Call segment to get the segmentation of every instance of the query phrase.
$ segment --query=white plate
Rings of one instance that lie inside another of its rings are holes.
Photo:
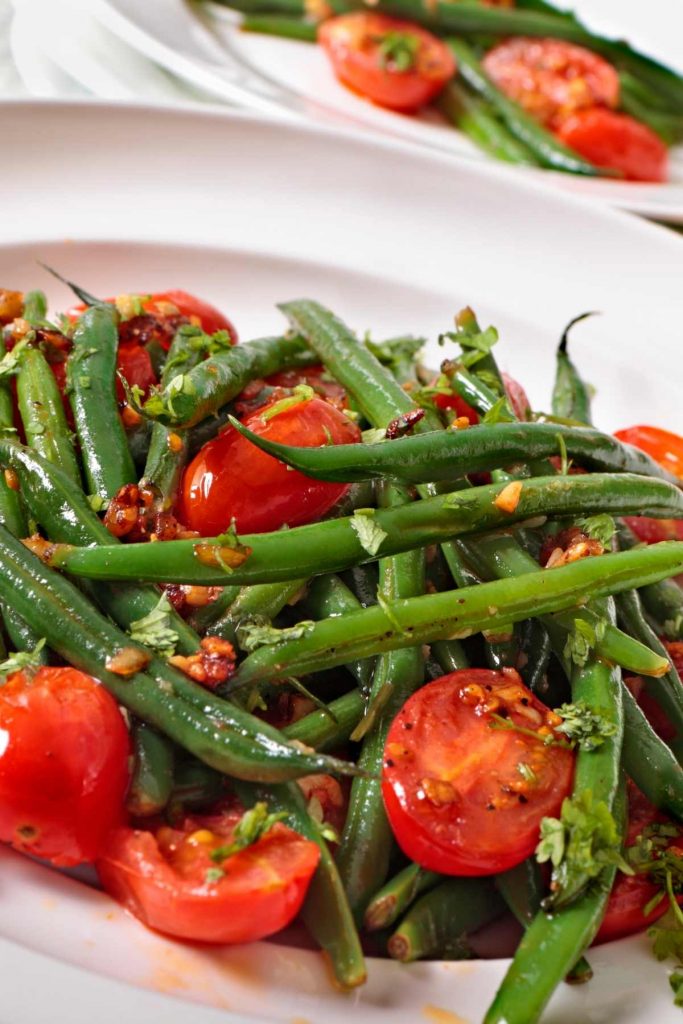
[[[244,338],[283,327],[273,303],[304,293],[330,304],[358,330],[425,332],[433,339],[465,302],[502,330],[501,361],[528,384],[535,404],[547,405],[557,336],[570,316],[591,308],[604,313],[577,329],[573,351],[598,387],[596,419],[609,428],[642,419],[681,429],[678,321],[683,245],[673,233],[535,185],[495,166],[463,164],[394,143],[376,144],[328,131],[235,115],[88,104],[23,104],[0,106],[4,188],[0,192],[0,284],[11,288],[45,287],[58,309],[69,296],[36,265],[42,258],[95,293],[184,287],[220,304],[235,320]],[[93,1020],[92,1007],[99,999],[103,1024],[123,1019],[186,1024],[188,999],[204,1005],[191,1011],[194,1024],[240,1018],[284,1024],[347,1024],[350,1012],[365,1024],[476,1024],[505,969],[505,961],[403,966],[374,959],[367,988],[346,997],[333,991],[319,954],[264,943],[241,949],[204,950],[169,942],[151,934],[97,892],[5,850],[0,850],[0,954],[5,965],[0,1019],[10,1024],[45,1024],[58,1005],[74,1024]],[[673,1023],[679,1020],[666,981],[667,968],[651,959],[641,936],[591,952],[596,977],[588,987],[559,990],[544,1020],[549,1024],[607,1021]],[[391,184],[375,187],[390,162]]]
[[[411,143],[447,152],[456,157],[487,163],[491,161],[462,134],[445,125],[435,112],[411,117],[384,110],[350,93],[336,81],[321,50],[309,44],[238,32],[234,13],[216,5],[194,4],[180,0],[158,0],[153,4],[143,4],[136,0],[91,0],[93,12],[110,30],[164,66],[230,102],[291,117],[307,117],[401,138]],[[672,0],[652,0],[646,5],[636,0],[581,0],[573,5],[596,30],[615,37],[629,36],[642,48],[683,71],[683,5]],[[659,219],[683,222],[683,146],[671,151],[671,181],[661,185],[615,182],[523,168],[516,169],[516,173],[531,180],[547,179],[564,190]]]

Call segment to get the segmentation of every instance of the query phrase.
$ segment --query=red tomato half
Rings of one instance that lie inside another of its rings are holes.
[[[115,701],[96,679],[72,668],[42,667],[32,676],[22,671],[11,676],[0,690],[0,840],[11,843],[15,848],[65,867],[96,859],[110,830],[122,820],[123,804],[129,776],[129,741],[127,729]]]
[[[643,873],[630,876],[618,872],[608,903],[606,913],[595,940],[599,943],[623,937],[646,928],[665,913],[669,906],[669,900],[665,898],[645,916],[644,909],[659,890]],[[662,823],[670,820],[660,813],[634,785],[629,783],[629,822],[626,846],[632,846],[646,827],[656,822]],[[672,839],[670,845],[679,845],[678,839]]]
[[[359,11],[331,18],[323,22],[318,31],[318,40],[325,50],[340,81],[351,89],[381,106],[404,112],[414,112],[432,100],[457,70],[454,59],[446,44],[429,32],[413,23],[378,14]]]
[[[180,316],[188,319],[208,334],[212,334],[219,330],[226,330],[230,335],[233,345],[238,341],[237,331],[231,321],[214,306],[195,296],[182,290],[173,290],[149,295],[142,303],[143,310],[150,315],[162,320]],[[72,321],[77,319],[86,307],[80,302],[69,308],[66,314]],[[111,297],[105,300],[112,303],[116,300]]]
[[[346,492],[349,485],[316,481],[288,468],[273,457],[262,452],[229,426],[216,438],[205,445],[186,469],[182,483],[178,516],[187,527],[205,536],[214,536],[227,529],[233,517],[240,533],[256,533],[277,530],[285,523],[291,526],[301,525],[322,517]],[[274,441],[305,447],[359,442],[360,430],[344,414],[322,399],[316,397],[299,402],[265,420],[261,417],[277,404],[272,402],[247,417],[243,422],[255,433]]]
[[[569,115],[583,109],[597,106],[616,107],[619,99],[619,80],[616,70],[607,61],[588,50],[568,42],[550,38],[542,39],[516,37],[505,40],[487,53],[483,61],[484,68],[498,88],[546,126],[556,126]]]
[[[556,132],[560,140],[595,166],[616,171],[628,180],[646,182],[665,182],[668,176],[668,150],[663,141],[648,127],[628,115],[596,107],[577,112],[561,123]]]
[[[532,854],[538,842],[541,818],[556,815],[573,782],[574,756],[567,748],[545,745],[542,740],[560,720],[531,693],[514,670],[499,672],[481,669],[465,669],[446,675],[422,687],[405,704],[390,727],[386,743],[382,789],[385,806],[395,837],[406,855],[427,869],[453,875],[487,875],[507,870]],[[498,725],[491,715],[495,712],[513,725],[539,733],[539,738]]]
[[[158,382],[153,369],[149,353],[144,347],[136,344],[120,344],[117,355],[117,368],[131,387],[137,385],[146,395],[151,387]],[[125,401],[125,392],[122,384],[117,375],[116,382],[116,394],[120,402]]]
[[[316,393],[341,409],[348,406],[347,394],[342,385],[329,375],[324,366],[314,366],[306,368],[281,371],[266,378],[265,382],[268,386],[290,389],[302,384],[312,387]]]
[[[644,451],[671,473],[683,479],[683,437],[674,433],[657,427],[646,425],[638,425],[616,431],[615,436],[620,440]],[[625,521],[642,542],[651,543],[667,540],[683,540],[683,520],[665,519],[652,519],[645,517],[625,517]]]
[[[96,865],[104,889],[150,928],[182,939],[215,943],[242,943],[254,941],[277,932],[288,924],[298,913],[320,855],[319,846],[278,822],[257,842],[217,863],[210,857],[213,851],[231,840],[241,812],[226,812],[221,818],[189,819],[178,829],[162,826],[156,832],[121,828],[112,833],[106,851]]]

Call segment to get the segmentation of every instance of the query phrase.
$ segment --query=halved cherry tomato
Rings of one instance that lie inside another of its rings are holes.
[[[312,480],[259,450],[229,426],[216,438],[205,445],[186,469],[182,483],[178,517],[189,528],[205,536],[214,536],[228,528],[233,517],[238,531],[246,533],[277,530],[285,523],[292,526],[308,523],[324,515],[347,491],[348,485]],[[279,401],[271,402],[245,418],[244,423],[254,432],[271,440],[306,447],[359,442],[359,428],[341,412],[322,399],[315,397],[300,402],[264,419]]]
[[[319,846],[278,822],[255,843],[216,863],[211,853],[232,840],[235,826],[241,817],[241,811],[226,811],[207,818],[189,818],[178,828],[162,826],[155,831],[121,828],[111,834],[106,850],[96,866],[104,889],[150,928],[179,938],[210,943],[242,943],[254,941],[277,932],[287,925],[298,913],[320,856]]]
[[[160,293],[154,293],[143,298],[142,308],[148,316],[161,322],[184,318],[202,328],[207,334],[212,334],[219,330],[227,330],[234,345],[238,340],[237,332],[231,321],[214,306],[195,296],[182,290],[171,290]],[[127,342],[135,341],[136,321],[142,318],[132,317],[130,321],[126,321],[121,325],[120,332]],[[72,321],[77,319],[86,307],[80,302],[67,309],[66,315]],[[157,339],[169,346],[173,331],[168,331],[169,337]],[[152,340],[147,337],[140,324],[141,341]],[[112,303],[116,300],[111,297],[105,300]],[[149,334],[150,325],[146,324],[146,329]],[[127,330],[126,323],[130,324]]]
[[[476,411],[463,399],[458,395],[454,393],[446,394],[436,393],[433,400],[437,408],[443,410],[452,410],[457,417],[466,417],[473,426],[479,422],[479,417]]]
[[[657,427],[646,425],[638,425],[616,431],[615,436],[620,440],[644,451],[671,473],[683,480],[683,437],[674,433]],[[665,519],[652,519],[645,517],[625,517],[625,521],[642,542],[651,543],[667,540],[683,540],[683,520]]]
[[[506,870],[532,854],[538,841],[541,818],[557,814],[572,785],[575,757],[566,747],[546,745],[543,741],[561,721],[532,694],[514,670],[465,669],[446,675],[422,687],[407,701],[391,725],[386,742],[382,790],[389,821],[400,846],[411,859],[428,869],[451,875],[487,875]],[[537,733],[538,738],[514,727]]]
[[[147,395],[151,387],[157,383],[157,378],[153,368],[150,356],[145,347],[135,344],[120,344],[117,355],[117,368],[131,387],[136,385]],[[116,381],[116,394],[120,402],[125,401],[125,392],[121,381],[117,376]]]
[[[644,909],[657,893],[659,888],[644,874],[629,876],[619,872],[609,898],[606,913],[595,940],[600,943],[625,936],[646,928],[665,913],[670,904],[666,897],[646,915]],[[665,815],[661,814],[633,784],[629,782],[629,821],[626,846],[632,846],[647,826],[657,823],[669,822]],[[680,840],[672,838],[669,846],[680,845]]]
[[[0,840],[11,843],[16,849],[67,866],[94,860],[100,853],[110,830],[122,821],[125,794],[129,778],[129,738],[125,723],[114,699],[95,679],[71,667],[42,667],[34,674],[24,671],[11,675],[0,691]]]
[[[646,182],[665,182],[668,176],[668,150],[663,141],[647,126],[625,114],[596,107],[592,109],[581,110],[567,118],[556,130],[557,138],[597,167],[618,171],[626,180]]]
[[[318,31],[318,40],[326,51],[336,75],[343,84],[381,106],[404,112],[414,112],[434,98],[457,70],[454,59],[446,44],[429,32],[413,23],[378,14],[360,11],[331,18],[323,22]]]
[[[484,69],[498,88],[546,126],[555,127],[576,111],[597,106],[616,107],[619,99],[619,80],[615,68],[601,57],[582,47],[558,39],[515,37],[502,42],[487,53],[483,60]]]

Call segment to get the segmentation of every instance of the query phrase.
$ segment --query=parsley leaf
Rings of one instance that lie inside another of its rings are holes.
[[[373,342],[370,338],[366,338],[364,342],[369,351],[385,366],[394,367],[405,361],[414,362],[426,343],[426,339],[421,337],[403,336],[381,342]]]
[[[574,622],[574,630],[568,634],[563,653],[565,659],[580,668],[584,667],[596,645],[604,636],[607,624],[605,620],[600,620],[593,624],[583,619],[576,618]]]
[[[381,68],[401,73],[406,72],[415,67],[420,47],[420,39],[412,33],[399,31],[388,31],[381,36],[377,36],[375,40],[378,44],[378,63]]]
[[[462,366],[471,367],[489,355],[493,347],[497,343],[499,338],[497,330],[491,326],[481,332],[472,309],[466,308],[456,316],[456,331],[443,333],[439,338],[439,344],[443,344],[445,340],[451,340],[460,345],[463,353],[461,360]]]
[[[502,422],[509,422],[511,419],[508,409],[508,402],[506,396],[501,396],[487,412],[481,417],[480,422],[483,424],[494,424]]]
[[[128,633],[132,640],[142,644],[166,657],[174,655],[179,638],[177,632],[171,628],[172,607],[167,596],[163,593],[154,609],[144,617],[131,622]]]
[[[564,704],[554,711],[563,719],[562,724],[556,727],[556,731],[564,734],[582,751],[591,751],[602,745],[606,739],[616,734],[617,726],[599,713],[592,710],[583,699],[573,703]]]
[[[674,994],[674,1006],[683,1007],[683,970],[675,970],[669,977],[669,983]]]
[[[237,626],[236,637],[240,648],[246,652],[250,653],[262,646],[285,643],[291,640],[297,640],[309,635],[315,625],[314,620],[304,620],[292,626],[284,628],[276,628],[264,617],[254,617],[244,620]]]
[[[264,411],[260,413],[260,418],[266,422],[278,415],[298,405],[315,397],[315,390],[309,385],[301,384],[294,387],[291,394],[270,406]]]
[[[253,807],[245,812],[234,829],[231,842],[215,849],[210,854],[211,858],[215,863],[219,863],[234,854],[258,841],[279,821],[283,820],[286,816],[286,812],[269,813],[266,802],[257,802]]]
[[[536,858],[539,863],[550,861],[553,867],[550,895],[542,903],[545,910],[555,910],[570,903],[581,895],[591,881],[599,876],[606,866],[615,865],[627,874],[635,873],[622,856],[620,834],[610,810],[604,801],[594,801],[590,789],[563,801],[560,818],[543,818],[541,824],[541,838],[536,850]]]
[[[41,638],[31,652],[14,652],[9,654],[8,658],[0,663],[0,684],[5,682],[6,678],[10,675],[16,672],[23,671],[34,672],[40,665],[40,654],[46,643],[46,638]]]
[[[374,509],[356,509],[350,520],[350,525],[355,532],[362,547],[371,556],[376,555],[382,543],[388,535],[374,520]]]
[[[616,525],[613,517],[608,514],[605,513],[592,516],[580,518],[576,521],[576,525],[590,538],[599,541],[603,548],[609,548],[616,529]]]

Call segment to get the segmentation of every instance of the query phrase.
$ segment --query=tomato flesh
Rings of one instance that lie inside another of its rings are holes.
[[[514,670],[465,669],[446,675],[422,687],[407,701],[390,727],[385,747],[382,789],[389,820],[399,845],[409,857],[427,869],[453,875],[487,875],[509,869],[532,854],[538,842],[541,818],[557,814],[573,783],[574,756],[566,747],[545,745],[542,740],[561,721],[531,693]],[[513,725],[539,733],[539,738],[506,727],[491,717],[494,712]]]
[[[144,313],[162,322],[166,320],[174,321],[179,317],[186,319],[198,326],[207,334],[212,334],[219,330],[227,330],[234,345],[238,340],[237,332],[231,321],[214,306],[184,290],[172,289],[166,292],[154,293],[142,297],[141,307]],[[72,305],[65,313],[70,320],[75,321],[87,307],[82,303]],[[128,341],[132,341],[126,330],[124,321],[120,326],[121,332]],[[114,296],[103,300],[109,303],[116,303]],[[165,348],[171,340],[167,338]]]
[[[625,114],[596,107],[576,112],[566,119],[557,129],[557,136],[565,144],[596,166],[618,172],[627,180],[645,182],[666,182],[668,175],[668,150],[663,141],[647,126]]]
[[[157,378],[152,366],[150,355],[143,346],[132,344],[120,344],[117,355],[117,370],[125,379],[130,387],[137,386],[147,395],[151,387],[157,383]],[[118,400],[123,403],[126,399],[125,392],[122,382],[117,375],[116,382],[116,393]]]
[[[645,874],[626,875],[618,871],[609,899],[605,915],[595,940],[596,944],[626,936],[642,930],[650,925],[665,913],[670,904],[666,896],[656,906],[645,915],[644,911],[648,904],[658,893],[658,888]],[[629,822],[626,840],[626,847],[634,845],[638,837],[646,827],[656,823],[670,822],[665,815],[659,812],[633,784],[629,782]],[[672,839],[670,845],[679,845],[679,839]]]
[[[116,702],[95,679],[73,668],[42,667],[32,676],[22,671],[11,676],[0,690],[0,840],[11,843],[16,849],[48,860],[61,867],[92,861],[98,856],[110,830],[122,821],[124,800],[129,778],[129,736]]]
[[[230,842],[242,812],[235,811],[212,817],[187,819],[179,828],[161,827],[154,831],[121,827],[111,834],[106,850],[96,866],[104,889],[150,928],[178,938],[209,943],[243,943],[255,941],[278,931],[287,925],[298,913],[320,856],[319,846],[278,822],[255,843],[217,862],[210,856],[218,847]]]
[[[607,61],[585,48],[558,39],[515,37],[502,42],[487,53],[483,61],[484,69],[499,89],[519,104],[531,115],[548,127],[555,127],[576,111],[597,106],[616,108],[619,98],[619,80],[616,70]]]
[[[614,436],[624,442],[644,451],[671,473],[683,480],[683,437],[670,431],[648,425],[637,425],[616,431]],[[625,521],[642,542],[651,543],[668,540],[683,540],[683,520],[667,519],[653,519],[646,517],[625,517]]]
[[[273,457],[259,450],[231,426],[200,450],[186,470],[183,478],[178,516],[187,527],[205,536],[214,536],[227,529],[234,517],[237,530],[244,533],[256,533],[277,530],[285,523],[292,526],[311,522],[325,514],[348,491],[348,485],[316,481],[288,468]],[[315,397],[300,402],[268,418],[262,418],[280,401],[272,402],[246,418],[244,422],[253,432],[274,441],[306,447],[359,442],[359,428],[341,412],[322,399]]]
[[[323,22],[318,31],[318,38],[331,62],[335,74],[343,84],[381,106],[401,112],[414,112],[432,100],[455,73],[456,65],[450,50],[440,39],[413,23],[379,14],[358,11],[331,18]],[[398,44],[392,58],[391,41]],[[401,63],[401,55],[405,61],[405,67]]]

